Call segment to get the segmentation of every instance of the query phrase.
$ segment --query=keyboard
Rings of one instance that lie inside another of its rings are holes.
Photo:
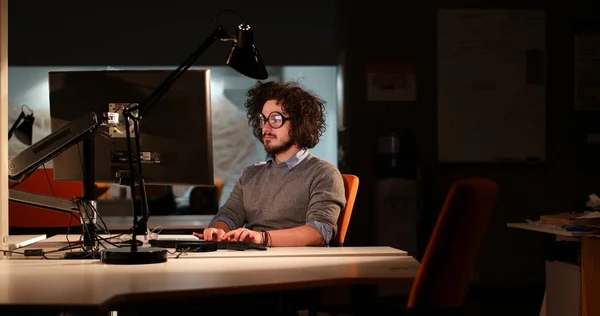
[[[158,239],[148,241],[152,247],[169,248],[175,248],[177,252],[186,249],[193,252],[215,251],[219,249],[224,250],[236,250],[240,251],[247,250],[267,250],[267,248],[261,244],[246,242],[237,242],[221,241],[217,242],[200,240],[196,241],[171,239]]]
[[[267,250],[267,248],[261,244],[246,242],[228,242],[223,241],[219,242],[216,242],[218,250],[219,249],[240,250]]]

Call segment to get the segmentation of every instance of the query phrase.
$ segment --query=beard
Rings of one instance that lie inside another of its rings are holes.
[[[266,153],[270,155],[276,155],[284,152],[288,150],[293,146],[294,142],[291,138],[285,142],[281,144],[277,145],[271,145],[267,144],[263,139],[263,143],[264,147]]]

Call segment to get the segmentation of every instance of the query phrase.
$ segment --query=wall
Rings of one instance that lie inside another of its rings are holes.
[[[335,28],[335,0],[307,0],[291,3],[273,0],[248,1],[236,0],[208,1],[184,0],[130,0],[126,1],[112,0],[96,1],[62,0],[58,3],[41,0],[20,0],[10,2],[9,7],[11,17],[9,28],[11,36],[11,65],[47,65],[51,66],[88,65],[177,65],[215,30],[215,16],[220,9],[234,9],[244,16],[255,31],[256,44],[266,64],[273,66],[292,65],[334,65],[336,60]],[[226,59],[228,45],[216,42],[197,62],[202,65],[222,65]],[[219,21],[228,33],[233,34],[240,21],[235,15],[227,13],[220,16]]]
[[[336,82],[336,67],[332,66],[328,67],[312,67],[288,66],[282,68],[282,76],[284,81],[299,81],[302,87],[314,93],[326,102],[326,129],[321,138],[319,143],[311,151],[312,154],[328,161],[336,167],[338,163],[337,150],[337,111]]]
[[[578,2],[570,8],[563,4],[554,6],[537,1],[525,4],[521,2],[446,1],[430,2],[404,2],[398,9],[388,10],[386,1],[376,0],[367,2],[354,2],[346,9],[348,16],[348,44],[342,57],[345,76],[344,112],[347,130],[341,134],[347,143],[349,153],[343,165],[362,179],[353,214],[352,225],[347,237],[348,244],[369,244],[374,237],[372,217],[374,202],[375,173],[377,136],[386,130],[405,129],[413,134],[417,148],[416,153],[421,170],[423,191],[422,220],[419,227],[421,250],[425,247],[449,186],[457,179],[474,176],[486,176],[500,184],[500,198],[482,249],[477,274],[479,281],[491,284],[519,284],[544,282],[543,254],[546,243],[552,240],[551,236],[507,229],[505,223],[539,218],[541,214],[572,210],[583,207],[590,190],[598,189],[597,179],[597,173],[591,175],[581,163],[584,151],[580,146],[591,123],[598,118],[598,114],[572,112],[572,22],[582,18],[598,17],[591,5],[587,6]],[[547,11],[548,82],[547,89],[547,163],[539,166],[481,165],[437,165],[436,94],[436,10],[438,6],[457,7],[541,8]],[[391,103],[370,103],[366,101],[366,65],[371,62],[395,62],[413,60],[417,66],[417,102],[400,105]]]

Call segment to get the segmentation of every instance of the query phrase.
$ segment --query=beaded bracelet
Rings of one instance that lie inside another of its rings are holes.
[[[271,238],[270,233],[268,231],[262,230],[263,241],[262,245],[265,247],[271,247],[272,245],[272,241],[270,244]]]
[[[264,230],[260,231],[262,232],[263,241],[262,242],[262,246],[267,247],[268,245],[268,233]]]

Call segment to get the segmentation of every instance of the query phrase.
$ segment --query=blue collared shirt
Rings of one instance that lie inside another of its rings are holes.
[[[307,149],[302,149],[295,154],[283,163],[287,164],[288,169],[292,169],[305,159],[308,155],[309,153]],[[268,155],[266,163],[270,163],[275,161],[275,157],[272,155]]]

